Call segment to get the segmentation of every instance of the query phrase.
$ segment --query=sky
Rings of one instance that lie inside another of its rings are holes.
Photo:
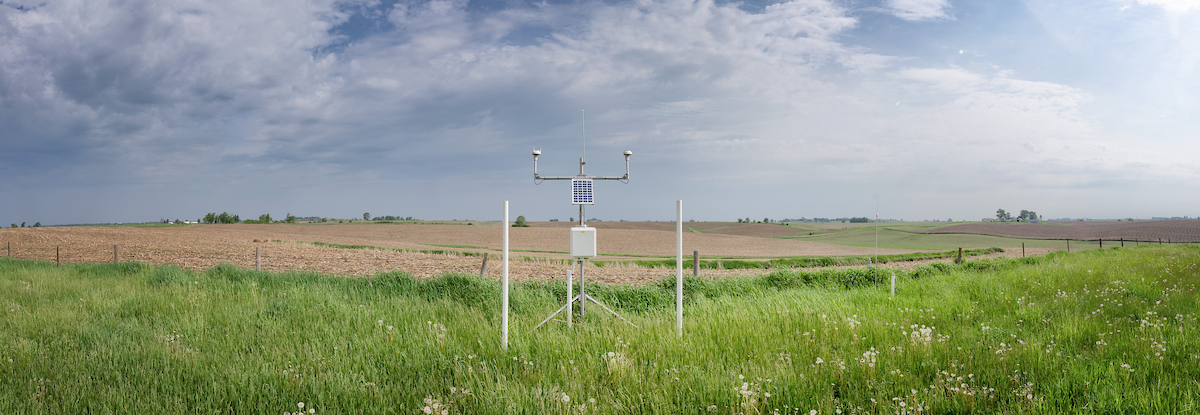
[[[596,182],[596,205],[587,207],[587,217],[605,220],[675,220],[675,200],[684,200],[684,220],[713,221],[862,216],[901,219],[979,220],[999,210],[1034,210],[1046,218],[1139,218],[1200,215],[1200,0],[981,1],[925,0],[750,0],[739,2],[706,0],[284,1],[0,0],[0,223],[72,224],[196,219],[208,212],[334,217],[409,216],[425,219],[500,220],[506,199],[513,213],[534,220],[577,218],[567,181],[533,182],[532,149],[541,149],[540,175],[574,176],[586,150],[585,174],[603,176],[624,175],[623,150],[631,150],[629,182]]]

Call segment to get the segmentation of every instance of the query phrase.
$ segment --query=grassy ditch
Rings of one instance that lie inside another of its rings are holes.
[[[530,329],[564,302],[565,287],[555,282],[525,282],[512,287],[510,347],[500,348],[499,283],[464,274],[422,280],[397,272],[357,278],[298,272],[260,272],[223,265],[201,272],[136,263],[55,265],[45,262],[0,258],[0,413],[274,413],[313,409],[318,413],[562,413],[811,413],[830,414],[937,413],[1173,413],[1190,411],[1200,393],[1200,303],[1195,282],[1200,278],[1200,247],[1159,246],[1051,254],[1041,258],[973,260],[963,265],[933,264],[898,273],[894,298],[864,270],[782,270],[754,277],[686,280],[684,337],[675,335],[673,282],[644,286],[588,285],[589,293],[641,327],[637,330],[593,307],[572,329],[554,322],[531,333]]]
[[[829,256],[825,257],[802,257],[780,258],[763,261],[725,259],[700,260],[700,269],[765,269],[806,268],[869,265],[874,261],[876,257],[866,256]],[[878,263],[906,262],[932,259],[953,258],[958,255],[958,251],[934,252],[885,255],[877,256]],[[612,264],[630,264],[646,267],[675,267],[677,261],[673,258],[658,260],[609,261],[592,261],[596,266],[601,267]],[[1004,252],[1001,248],[975,249],[963,250],[963,257],[969,257]],[[685,259],[683,267],[688,268],[693,268],[693,259]]]

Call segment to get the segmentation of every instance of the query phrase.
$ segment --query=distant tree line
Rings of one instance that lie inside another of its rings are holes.
[[[780,220],[783,222],[795,222],[818,223],[846,222],[852,218],[841,217],[843,218],[808,218],[802,217],[797,219],[787,218]]]
[[[1021,210],[1017,217],[1014,218],[1011,214],[1003,209],[998,209],[996,213],[996,218],[1002,222],[1016,221],[1033,222],[1038,221],[1040,217],[1034,211],[1026,210]]]
[[[297,218],[288,212],[283,221],[275,220],[271,218],[270,214],[261,214],[258,219],[248,219],[243,222],[237,214],[232,215],[225,212],[219,214],[213,213],[209,213],[199,220],[200,223],[215,224],[249,223],[254,224],[287,223],[295,223]]]
[[[41,227],[40,222],[36,222],[36,223],[31,226],[33,227]],[[26,222],[22,222],[19,227],[21,228],[25,228],[26,226]],[[11,223],[11,228],[18,228],[18,224],[13,223],[12,225]]]
[[[775,221],[771,219],[767,218],[765,218],[760,222],[756,222],[750,218],[748,217],[743,219],[741,218],[737,219],[737,223],[774,223]]]

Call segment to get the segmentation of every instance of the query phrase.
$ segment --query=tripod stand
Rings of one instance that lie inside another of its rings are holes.
[[[561,307],[532,329],[531,332],[535,330],[551,320],[556,316],[567,309],[567,322],[569,328],[573,325],[573,310],[570,310],[572,305],[577,301],[579,302],[580,314],[581,319],[585,316],[585,305],[588,300],[635,328],[638,326],[627,320],[605,305],[592,297],[586,294],[585,289],[584,259],[579,259],[575,262],[578,264],[580,273],[580,292],[577,296],[573,294],[573,284],[572,277],[574,270],[574,263],[573,269],[567,271],[567,303]]]

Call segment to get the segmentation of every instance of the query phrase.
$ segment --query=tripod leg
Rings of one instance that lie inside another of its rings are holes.
[[[578,299],[578,297],[569,299],[569,301],[565,305],[561,307],[551,315],[534,327],[534,328],[529,331],[532,332],[546,323],[552,319],[557,315],[570,307],[574,301]]]
[[[618,318],[627,323],[635,328],[639,328],[637,326],[603,304],[593,298],[589,296],[585,296],[584,300],[580,302],[582,303],[587,301],[591,301]]]

